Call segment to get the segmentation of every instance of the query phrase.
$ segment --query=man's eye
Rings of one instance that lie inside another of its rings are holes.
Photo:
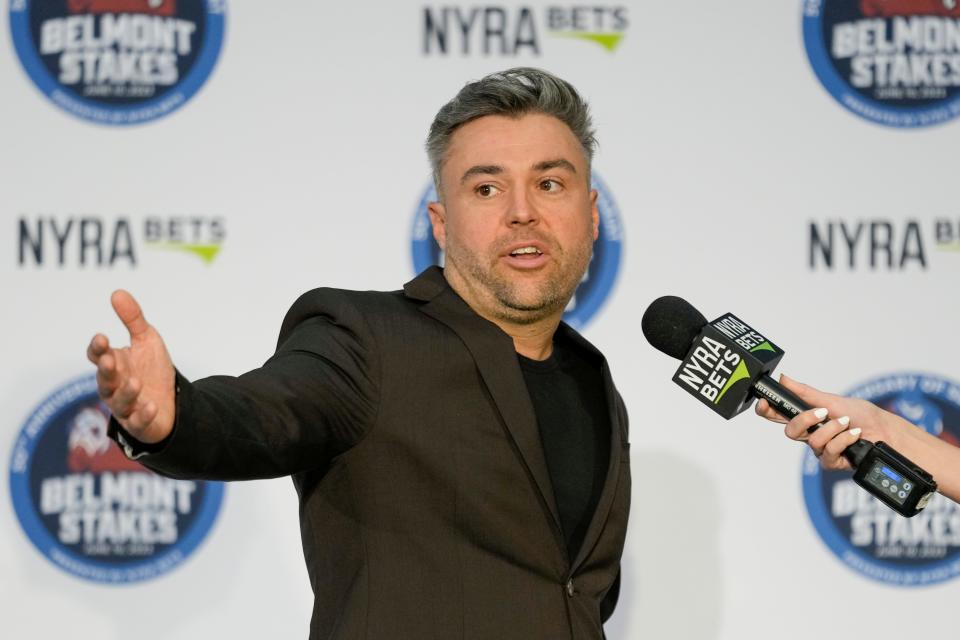
[[[489,184],[482,184],[477,187],[475,191],[480,196],[485,198],[493,196],[497,192],[497,188],[493,185]]]
[[[561,186],[558,182],[552,179],[547,179],[540,182],[540,188],[545,191],[556,191],[560,190]]]

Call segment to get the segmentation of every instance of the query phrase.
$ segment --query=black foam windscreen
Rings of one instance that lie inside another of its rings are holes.
[[[707,321],[705,317],[687,301],[677,296],[663,296],[653,301],[643,315],[641,325],[643,334],[653,347],[674,358],[683,360],[694,341]]]

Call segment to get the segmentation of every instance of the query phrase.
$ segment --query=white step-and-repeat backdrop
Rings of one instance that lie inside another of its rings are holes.
[[[668,292],[686,297],[711,318],[731,310],[788,350],[781,369],[818,386],[868,397],[955,443],[960,435],[960,372],[956,339],[960,236],[956,151],[960,142],[960,12],[953,0],[805,0],[721,2],[255,2],[247,0],[7,0],[0,59],[0,279],[3,296],[0,445],[4,502],[0,512],[0,636],[7,638],[295,638],[306,637],[312,599],[300,549],[295,494],[289,480],[227,484],[170,481],[143,473],[103,443],[104,414],[92,389],[84,348],[96,330],[126,340],[108,302],[115,287],[133,291],[188,377],[244,372],[269,358],[284,311],[302,291],[318,286],[395,290],[438,256],[424,224],[431,177],[422,145],[432,116],[466,81],[515,65],[541,66],[570,80],[591,100],[601,145],[595,164],[604,220],[595,260],[567,317],[607,353],[632,417],[634,495],[619,607],[606,628],[609,638],[694,639],[957,637],[954,607],[960,590],[960,507],[942,498],[911,521],[875,505],[843,474],[823,474],[779,428],[749,414],[724,423],[670,382],[675,363],[644,343],[638,322],[649,301]]]

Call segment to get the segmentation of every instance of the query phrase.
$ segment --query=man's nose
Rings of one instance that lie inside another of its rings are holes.
[[[531,193],[525,189],[518,189],[513,191],[513,196],[510,200],[510,207],[508,213],[508,221],[510,225],[525,225],[535,223],[539,220],[539,214],[534,200]]]

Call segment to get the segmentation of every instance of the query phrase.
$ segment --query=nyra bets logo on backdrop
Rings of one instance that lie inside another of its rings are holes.
[[[197,92],[209,76],[217,60],[223,39],[225,0],[11,0],[10,18],[13,41],[20,60],[35,84],[57,105],[76,116],[102,124],[125,125],[146,122],[163,116],[181,106]]]
[[[54,565],[75,576],[102,583],[126,583],[149,579],[169,571],[187,558],[208,534],[220,508],[223,494],[223,484],[163,478],[125,457],[115,443],[107,438],[108,412],[98,397],[94,376],[87,376],[66,384],[47,397],[27,419],[14,446],[10,471],[10,487],[15,510],[22,527],[32,542]]]
[[[910,518],[900,516],[855,484],[850,472],[824,471],[809,449],[803,461],[803,490],[807,508],[818,533],[840,560],[859,573],[875,580],[895,585],[916,586],[941,582],[960,575],[960,505],[936,493],[925,510]],[[933,375],[904,373],[871,380],[853,390],[850,395],[868,400],[887,410],[898,414],[932,434],[954,445],[960,445],[960,384]]]
[[[541,8],[527,6],[477,5],[439,5],[423,7],[422,34],[423,55],[454,56],[468,56],[477,54],[511,56],[528,55],[539,56],[542,52],[542,33],[554,38],[591,42],[611,53],[617,49],[629,29],[628,7],[621,5],[592,5],[588,3],[568,6],[553,5]]]
[[[612,290],[620,265],[623,232],[619,213],[610,191],[594,172],[591,186],[598,191],[598,207],[600,219],[599,235],[593,246],[593,257],[583,278],[568,306],[563,319],[574,328],[580,329],[595,315]],[[438,199],[432,182],[425,190],[416,209],[413,228],[412,253],[414,268],[417,273],[433,265],[443,265],[442,252],[434,239],[427,209],[427,204]]]
[[[21,216],[16,222],[18,239],[18,267],[56,268],[73,267],[89,268],[138,267],[144,248],[193,255],[207,265],[212,264],[222,249],[226,236],[226,221],[223,217],[200,215],[151,215],[140,219],[134,216],[56,215]]]
[[[944,122],[960,115],[960,2],[956,0],[804,0],[803,30],[806,49],[814,71],[827,90],[847,109],[868,120],[889,126],[902,127],[926,126]]]
[[[856,217],[834,218],[809,221],[808,246],[809,269],[814,270],[835,270],[858,271],[863,270],[895,272],[932,269],[936,266],[955,266],[955,257],[960,254],[960,218],[910,216],[905,218]]]

